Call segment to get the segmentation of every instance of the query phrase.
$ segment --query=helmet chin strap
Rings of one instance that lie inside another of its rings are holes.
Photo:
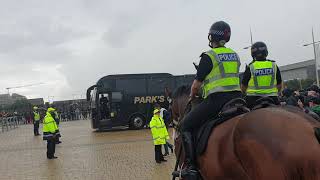
[[[213,48],[212,42],[211,39],[211,35],[209,33],[208,35],[209,45],[208,43],[209,47]]]
[[[214,42],[211,37],[210,33],[208,36],[209,44],[208,43],[209,47],[213,48],[222,47],[226,44],[226,41],[224,40],[219,41],[221,42]]]

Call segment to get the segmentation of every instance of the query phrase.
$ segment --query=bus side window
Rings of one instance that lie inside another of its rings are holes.
[[[123,97],[123,94],[120,92],[112,92],[112,97],[111,95],[112,99],[113,104],[114,103],[121,102]]]

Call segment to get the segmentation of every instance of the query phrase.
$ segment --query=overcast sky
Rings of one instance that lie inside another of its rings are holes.
[[[216,21],[223,20],[230,24],[232,31],[231,40],[227,45],[239,53],[242,61],[242,68],[251,61],[249,51],[242,48],[250,45],[249,29],[252,28],[254,41],[265,41],[269,48],[269,58],[277,61],[281,65],[307,60],[313,57],[313,47],[301,47],[305,43],[311,42],[311,28],[314,27],[316,40],[320,40],[320,0],[231,0],[227,1],[199,0],[125,0],[0,0],[0,60],[1,64],[0,93],[6,93],[5,87],[9,87],[43,82],[44,84],[36,86],[11,90],[11,92],[19,93],[31,98],[42,97],[46,100],[58,100],[84,97],[86,89],[104,75],[119,73],[132,73],[165,72],[176,74],[185,74],[196,73],[191,62],[198,62],[201,52],[208,50],[207,34],[210,26]]]

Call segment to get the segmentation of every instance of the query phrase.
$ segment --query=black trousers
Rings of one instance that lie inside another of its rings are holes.
[[[191,110],[184,118],[181,123],[181,131],[184,132],[190,132],[192,133],[203,125],[204,122],[211,118],[215,117],[220,111],[224,104],[233,99],[242,97],[242,93],[239,91],[231,91],[233,92],[215,93],[211,94],[198,105]]]
[[[39,135],[39,121],[35,121],[34,124],[34,135]]]
[[[164,159],[161,149],[161,145],[155,145],[155,158],[156,162],[162,162],[160,161]]]
[[[56,145],[55,141],[57,141],[53,138],[49,140],[47,140],[47,158],[53,158],[55,153],[55,149]]]
[[[245,99],[247,103],[247,107],[251,109],[256,105],[256,101],[261,98],[263,97],[261,96],[246,96]],[[273,98],[274,103],[277,105],[279,105],[280,104],[279,99],[277,96],[269,96],[272,100]]]

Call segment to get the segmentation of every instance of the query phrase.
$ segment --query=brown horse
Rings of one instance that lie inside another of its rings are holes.
[[[320,123],[297,109],[291,108],[270,107],[256,110],[235,117],[215,127],[209,138],[208,146],[205,151],[197,160],[202,178],[206,180],[320,180],[320,145],[315,135],[315,128],[320,127]],[[182,119],[188,102],[189,90],[180,87],[173,97],[172,112],[173,118],[178,121]],[[184,159],[183,154],[180,157],[178,150],[181,145],[181,138],[176,130],[175,136],[176,154],[180,158],[179,167],[183,166]]]

